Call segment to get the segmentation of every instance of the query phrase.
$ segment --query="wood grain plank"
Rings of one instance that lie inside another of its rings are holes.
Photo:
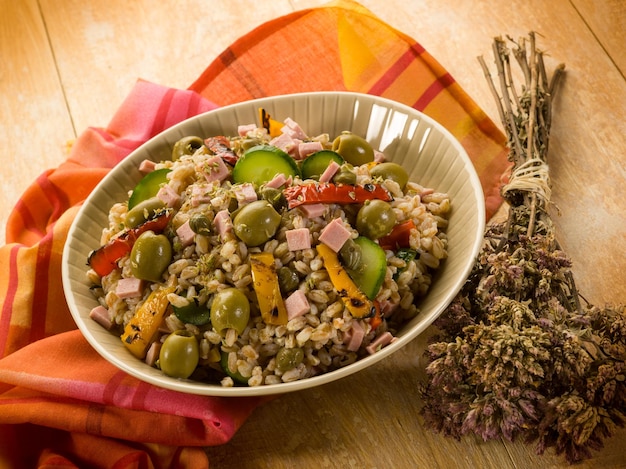
[[[467,437],[459,441],[436,434],[423,426],[419,413],[421,405],[417,390],[423,375],[422,353],[425,345],[425,337],[420,337],[390,358],[343,380],[306,391],[284,395],[257,410],[228,444],[206,449],[212,465],[225,469],[289,469],[295,467],[346,468],[408,468],[503,469],[566,468],[563,458],[550,452],[538,457],[533,447],[519,442],[483,441],[474,437]],[[576,469],[618,468],[617,461],[623,460],[625,453],[619,440],[626,435],[626,431],[620,431],[596,458],[578,465]]]
[[[5,225],[9,213],[26,187],[46,169],[57,166],[65,157],[65,142],[75,136],[54,60],[53,54],[49,46],[45,27],[36,0],[28,0],[17,2],[9,0],[0,0],[0,140],[3,146],[3,169],[0,173],[0,244],[5,242]]]
[[[231,43],[244,33],[268,20],[292,10],[287,0],[255,3],[254,12],[245,2],[192,0],[183,3],[172,0],[161,1],[157,3],[146,0],[129,2],[120,0],[105,2],[93,0],[70,0],[59,3],[53,0],[41,0],[41,8],[46,18],[51,42],[76,128],[78,132],[91,125],[105,126],[138,78],[173,87],[187,88],[211,62]]]
[[[596,37],[607,53],[621,72],[622,76],[626,76],[626,0],[606,0],[602,1],[586,0],[571,0],[572,4]]]
[[[485,444],[471,437],[461,442],[434,434],[420,425],[419,413],[420,403],[418,396],[419,376],[415,371],[424,342],[423,338],[411,344],[395,358],[376,365],[364,372],[320,388],[283,396],[258,410],[253,419],[225,446],[207,449],[210,459],[217,467],[266,468],[314,467],[337,468],[424,468],[453,467],[461,469],[484,468],[498,468],[507,469],[516,467],[502,444]],[[260,457],[249,450],[250,446],[265,448],[264,457]],[[235,460],[231,456],[235,454],[242,455]]]

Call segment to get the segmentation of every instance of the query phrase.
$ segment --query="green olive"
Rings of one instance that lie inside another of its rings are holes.
[[[347,164],[342,164],[338,171],[333,178],[333,182],[336,184],[344,184],[351,185],[356,184],[357,179],[356,174],[352,165],[345,163]]]
[[[358,166],[374,161],[374,151],[371,145],[363,138],[346,130],[333,140],[332,150],[340,154],[344,160],[353,165]]]
[[[239,203],[236,197],[234,196],[233,196],[229,198],[229,201],[227,209],[228,211],[231,215],[235,213],[239,208]]]
[[[172,257],[172,248],[169,240],[165,235],[161,234],[157,235],[152,231],[146,231],[139,236],[135,242],[131,251],[130,258],[130,265],[133,276],[140,279],[156,282],[160,282],[164,273],[171,261]]]
[[[282,347],[278,352],[275,358],[276,360],[276,368],[282,372],[285,372],[294,368],[302,362],[304,358],[304,351],[300,348],[286,348]]]
[[[177,378],[188,378],[193,372],[197,366],[199,361],[199,351],[197,339],[191,332],[184,330],[180,330],[172,333],[166,338],[161,347],[159,357],[159,367],[166,375]]]
[[[195,154],[193,153],[203,146],[204,142],[200,137],[194,136],[187,136],[177,141],[173,146],[171,159],[174,161],[178,160],[182,156]]]
[[[365,203],[361,208],[357,214],[356,225],[357,231],[362,235],[370,239],[374,240],[386,235],[392,230],[396,223],[396,216],[390,204],[381,200],[375,199]]]
[[[299,277],[295,270],[293,270],[285,266],[283,266],[278,269],[277,274],[280,290],[283,295],[290,293],[298,288],[300,282]]]
[[[157,211],[165,209],[165,204],[162,200],[155,196],[154,196],[137,204],[127,212],[125,220],[126,226],[130,228],[136,227],[151,218]]]
[[[390,179],[396,182],[400,187],[403,190],[407,183],[409,178],[407,171],[400,165],[396,163],[390,162],[384,162],[379,164],[378,164],[371,169],[370,174],[374,177],[380,177],[383,179]]]
[[[341,248],[339,252],[339,256],[341,259],[342,263],[345,268],[350,270],[354,270],[358,269],[361,264],[362,255],[362,251],[360,246],[352,239],[348,239]]]
[[[211,234],[212,223],[210,219],[206,215],[202,213],[195,213],[190,217],[189,222],[189,226],[194,233],[207,236]]]
[[[250,316],[250,307],[249,300],[242,291],[236,288],[227,288],[216,293],[213,299],[210,310],[211,323],[216,332],[220,333],[226,329],[235,329],[240,335],[247,326]]]
[[[274,188],[269,187],[265,187],[260,191],[260,195],[262,199],[268,201],[276,211],[280,212],[282,210],[287,207],[287,201],[285,196],[282,190]]]
[[[238,211],[233,220],[233,229],[238,238],[243,241],[246,245],[251,247],[258,246],[264,243],[274,236],[281,222],[281,216],[272,206],[267,200],[257,200],[244,206]]]

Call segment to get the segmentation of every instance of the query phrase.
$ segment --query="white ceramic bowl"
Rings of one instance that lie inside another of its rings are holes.
[[[222,396],[242,396],[276,394],[305,389],[333,381],[364,369],[391,355],[424,331],[444,310],[460,289],[469,274],[481,244],[485,223],[483,195],[478,177],[470,160],[463,148],[447,130],[431,118],[407,106],[375,96],[346,92],[318,92],[265,98],[223,107],[189,119],[163,132],[137,149],[110,172],[93,191],[78,213],[69,233],[63,256],[63,283],[68,305],[76,323],[86,339],[106,360],[138,379],[166,388],[187,393]],[[171,378],[131,355],[123,345],[119,337],[107,331],[89,317],[90,310],[97,304],[85,275],[88,253],[98,247],[102,228],[107,224],[107,213],[114,203],[123,200],[141,177],[137,165],[146,158],[157,161],[170,158],[171,145],[183,136],[235,135],[239,124],[258,122],[258,107],[263,107],[276,119],[293,118],[311,135],[329,133],[331,138],[346,129],[363,136],[375,147],[382,150],[389,159],[403,165],[408,171],[411,179],[425,186],[450,195],[452,208],[447,234],[449,242],[448,256],[437,272],[429,293],[419,303],[420,313],[399,332],[395,341],[378,352],[343,368],[318,376],[294,382],[254,387],[227,387]]]

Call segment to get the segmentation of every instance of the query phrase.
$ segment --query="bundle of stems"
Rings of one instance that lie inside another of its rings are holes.
[[[537,48],[533,32],[519,40],[496,38],[493,45],[497,79],[493,79],[483,58],[479,60],[498,106],[498,110],[508,141],[512,172],[501,192],[508,209],[508,219],[487,226],[484,244],[467,281],[453,302],[436,322],[437,332],[427,349],[427,380],[420,391],[425,404],[421,412],[428,426],[448,436],[478,435],[485,440],[505,438],[511,441],[518,437],[535,444],[539,455],[552,446],[571,463],[588,458],[626,421],[626,311],[625,305],[597,307],[588,303],[576,289],[569,257],[560,249],[549,212],[551,191],[547,159],[552,118],[552,103],[565,68],[559,64],[549,79],[544,64],[544,53]],[[511,62],[518,64],[523,83],[516,89]]]

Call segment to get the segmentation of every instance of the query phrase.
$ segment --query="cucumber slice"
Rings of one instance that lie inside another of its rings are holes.
[[[343,158],[337,153],[331,150],[322,150],[309,155],[302,163],[301,167],[302,179],[318,179],[323,173],[332,161],[336,162],[340,165],[344,163]]]
[[[128,202],[128,208],[129,210],[141,202],[156,196],[161,186],[167,182],[167,175],[171,170],[167,168],[164,168],[152,171],[144,176],[135,187],[132,192]]]
[[[297,165],[294,159],[279,148],[268,145],[257,145],[246,151],[238,160],[233,169],[232,175],[234,183],[254,183],[257,187],[271,180],[278,174],[283,174],[287,177],[295,177],[300,175]]]
[[[375,299],[383,283],[386,273],[387,264],[385,252],[377,243],[361,235],[353,241],[361,248],[361,261],[359,267],[355,269],[346,269],[348,273],[354,282],[365,295],[371,300]]]
[[[239,372],[232,372],[228,366],[228,353],[221,351],[221,355],[220,364],[224,372],[233,379],[234,382],[238,385],[248,385],[248,378],[243,377]]]

